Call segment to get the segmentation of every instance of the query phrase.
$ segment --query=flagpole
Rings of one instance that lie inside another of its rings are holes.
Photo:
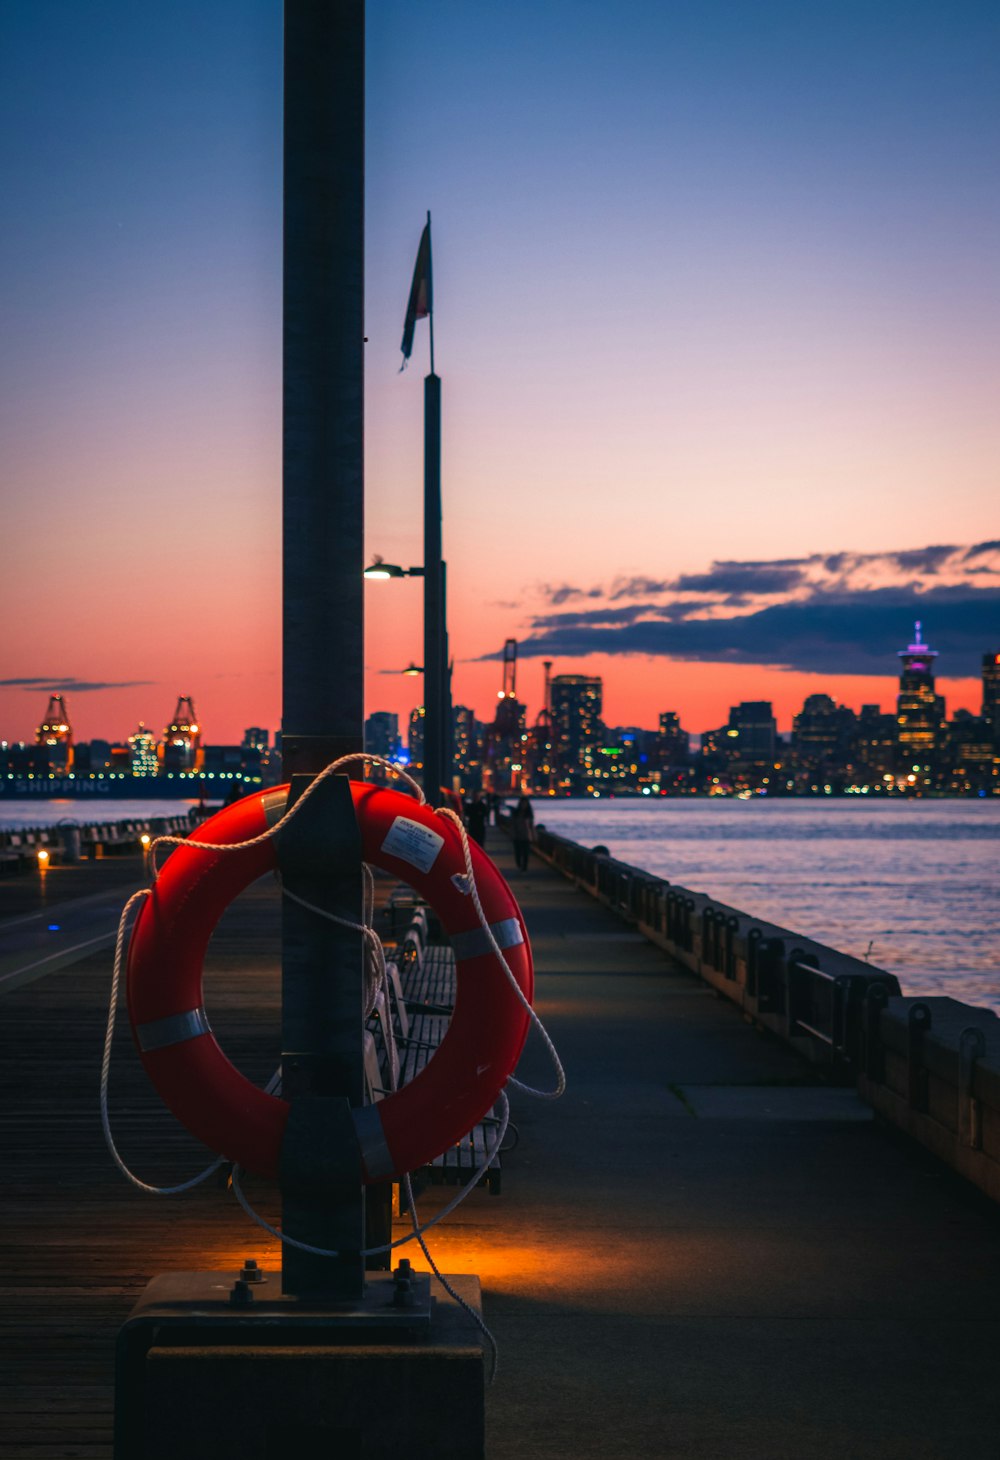
[[[431,234],[431,214],[429,209],[427,215],[428,245],[428,311],[430,355],[430,374],[435,375],[434,352],[433,303],[433,280]]]
[[[441,785],[445,778],[444,753],[445,739],[443,681],[443,592],[441,477],[441,380],[432,370],[425,378],[424,413],[424,777],[424,792],[432,806],[440,805]]]

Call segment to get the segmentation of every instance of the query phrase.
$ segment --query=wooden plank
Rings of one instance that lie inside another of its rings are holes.
[[[110,958],[100,955],[4,995],[0,1004],[0,1165],[4,1187],[0,1238],[0,1460],[111,1458],[115,1334],[155,1272],[234,1268],[251,1255],[273,1272],[280,1266],[276,1241],[247,1223],[219,1176],[180,1198],[143,1196],[121,1177],[107,1153],[100,1126],[97,1092],[110,974]],[[276,1067],[279,1047],[279,897],[267,878],[242,896],[224,918],[206,963],[206,1001],[219,1042],[236,1066],[262,1086]],[[111,1083],[112,1126],[122,1154],[143,1178],[169,1184],[195,1174],[213,1158],[165,1112],[137,1060],[123,1009],[118,1019]],[[412,980],[454,979],[453,959],[446,948],[399,969],[402,992],[412,998]],[[485,1143],[482,1130],[442,1158],[433,1179],[467,1180]],[[437,1047],[448,1024],[446,1016],[421,1015],[412,1019],[412,1035]],[[401,1049],[405,1079],[423,1070],[433,1051],[416,1044]],[[248,1181],[250,1198],[270,1220],[276,1217],[274,1190]]]

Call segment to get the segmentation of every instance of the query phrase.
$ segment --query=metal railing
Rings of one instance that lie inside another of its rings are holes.
[[[641,928],[649,938],[740,1005],[752,1019],[795,1044],[807,1057],[837,1078],[851,1078],[863,1056],[867,999],[873,994],[876,1001],[901,992],[896,977],[878,968],[620,861],[599,850],[588,849],[539,827],[536,834],[537,853],[615,912]]]

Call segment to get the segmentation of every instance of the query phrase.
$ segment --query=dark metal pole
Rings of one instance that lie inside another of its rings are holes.
[[[454,771],[454,733],[450,653],[447,619],[447,564],[442,561],[441,574],[440,640],[442,684],[442,711],[443,741],[442,745],[443,785],[449,790],[453,787]]]
[[[284,82],[284,422],[283,757],[293,797],[334,757],[361,750],[363,730],[363,434],[364,0],[285,0]],[[282,1174],[283,1223],[290,1236],[349,1255],[335,1262],[284,1248],[284,1291],[352,1298],[363,1289],[364,1200],[355,1160],[353,1180],[310,1172],[310,1159],[323,1164],[316,1142],[336,1126],[345,1142],[350,1135],[349,1105],[363,1104],[362,954],[359,936],[284,900],[282,981],[284,1094],[293,1104]],[[359,854],[344,782],[326,783],[283,836],[278,856],[288,890],[310,888],[310,872],[327,874],[310,899],[325,896],[328,908],[358,921],[361,907]]]
[[[424,743],[424,791],[431,804],[438,805],[444,774],[445,728],[443,722],[443,675],[444,649],[442,629],[443,595],[441,476],[441,380],[433,371],[425,379],[424,506],[424,688],[425,702]]]

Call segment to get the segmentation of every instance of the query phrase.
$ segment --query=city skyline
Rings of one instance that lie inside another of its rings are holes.
[[[899,678],[894,708],[867,702],[858,713],[822,692],[807,696],[787,736],[780,733],[770,700],[755,699],[730,705],[726,722],[693,739],[676,711],[661,711],[657,726],[614,726],[604,718],[603,679],[582,673],[552,674],[553,661],[545,661],[545,706],[532,717],[515,693],[513,640],[505,646],[504,683],[492,717],[481,721],[469,706],[454,706],[450,757],[428,759],[426,711],[414,708],[404,729],[395,713],[376,709],[364,721],[364,750],[408,768],[427,789],[428,780],[468,799],[482,791],[490,795],[786,796],[837,795],[988,797],[1000,793],[1000,649],[981,654],[981,715],[948,710],[935,678],[938,654],[917,620],[909,643],[897,651]],[[156,796],[228,792],[230,797],[253,785],[276,785],[284,779],[281,738],[258,726],[245,728],[240,744],[212,744],[191,697],[181,695],[161,740],[142,725],[124,744],[75,736],[64,696],[52,694],[33,743],[0,741],[0,792],[5,796],[122,796],[140,786]]]
[[[917,620],[911,639],[917,639],[893,651],[894,674],[860,677],[865,688],[873,692],[880,683],[887,693],[882,696],[869,694],[855,703],[831,699],[857,714],[863,706],[876,705],[880,711],[890,713],[899,691],[899,661],[912,654],[915,646],[925,650],[933,663],[941,654],[924,633],[923,625]],[[655,713],[645,720],[605,714],[602,722],[609,727],[652,729],[665,713],[676,714],[685,731],[697,737],[710,736],[722,724],[735,703],[749,700],[751,696],[726,695],[720,690],[720,700],[726,698],[725,708],[716,721],[699,728],[690,723],[683,706],[660,704]],[[106,724],[98,734],[82,728],[75,711],[70,714],[67,703],[64,710],[70,720],[73,737],[77,742],[96,740],[122,745],[139,730],[159,741],[176,727],[168,723],[160,731],[154,719],[139,718],[126,730],[111,730]],[[981,673],[971,682],[972,691],[967,700],[952,701],[947,694],[948,679],[937,673],[936,681],[950,718],[962,710],[978,716],[984,704],[985,684]],[[238,732],[228,736],[215,733],[200,714],[200,733],[207,744],[239,744],[250,734],[272,736],[280,730],[279,726],[264,727],[262,732],[253,727],[241,726]],[[786,735],[792,730],[793,722],[812,695],[830,695],[830,687],[820,684],[808,692],[785,719],[774,709],[775,724],[779,734]],[[402,731],[412,715],[420,709],[422,701],[418,700],[400,712],[379,704],[366,705],[365,716],[394,715]],[[45,717],[38,716],[29,728],[17,733],[0,724],[0,743],[31,743]],[[466,704],[456,696],[454,703],[455,709],[470,710],[480,724],[489,725],[498,697],[497,691],[486,701],[480,717],[479,706]],[[45,686],[24,685],[23,692],[41,694],[51,704],[51,695],[67,701],[74,687]],[[528,723],[532,725],[545,705],[545,691],[534,701],[526,699],[519,687],[517,699],[526,711]],[[556,661],[546,661],[546,672],[556,669],[552,679],[580,677],[580,666],[571,660],[557,666]],[[182,700],[195,715],[194,696],[175,695],[175,717]],[[988,658],[997,662],[994,649],[981,646],[979,656],[982,666]],[[606,696],[608,687],[601,676],[596,676]]]
[[[399,339],[416,246],[428,207],[435,217],[436,362],[443,381],[444,536],[455,700],[484,709],[496,693],[503,638],[518,637],[520,697],[540,704],[543,660],[604,678],[609,721],[642,724],[677,706],[695,731],[719,724],[731,702],[768,696],[784,727],[809,693],[824,691],[848,705],[891,700],[893,654],[919,616],[939,648],[948,708],[977,709],[976,652],[1000,639],[1000,561],[994,536],[1000,371],[1000,198],[986,186],[1000,142],[1000,13],[981,2],[947,13],[927,2],[819,10],[769,0],[750,8],[714,0],[693,10],[662,4],[507,6],[502,16],[453,3],[427,3],[417,29],[400,0],[368,10],[367,550],[408,566],[421,563],[423,323],[409,369],[399,374]],[[280,3],[267,0],[141,11],[119,0],[79,13],[39,0],[7,6],[0,22],[0,168],[8,209],[0,252],[5,563],[0,605],[9,632],[0,659],[0,723],[23,736],[38,723],[29,692],[64,689],[83,735],[157,720],[188,689],[220,740],[280,719]],[[368,707],[408,712],[414,686],[389,671],[422,660],[419,583],[368,585]]]

